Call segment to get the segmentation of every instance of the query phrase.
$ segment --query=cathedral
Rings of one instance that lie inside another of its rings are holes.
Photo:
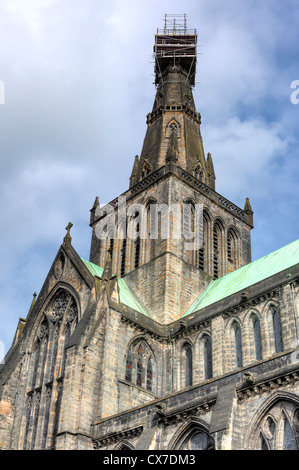
[[[251,255],[251,231],[253,227],[253,211],[249,200],[244,194],[244,208],[239,207],[216,192],[214,163],[210,153],[205,153],[201,132],[201,116],[196,107],[192,91],[195,84],[197,45],[197,30],[187,28],[186,22],[167,16],[163,29],[156,30],[154,48],[155,70],[155,94],[153,106],[146,118],[147,127],[141,152],[134,159],[127,190],[104,207],[97,196],[90,211],[91,243],[89,260],[82,258],[72,244],[72,223],[67,224],[65,236],[39,293],[34,296],[26,318],[20,318],[12,344],[0,369],[0,449],[16,450],[299,450],[299,240],[252,262]]]

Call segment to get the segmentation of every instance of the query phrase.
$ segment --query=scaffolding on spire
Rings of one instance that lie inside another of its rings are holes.
[[[154,55],[155,61],[155,85],[159,84],[162,75],[169,65],[180,65],[187,72],[190,85],[194,86],[195,82],[197,51],[197,34],[196,29],[187,29],[187,14],[165,14],[164,21],[164,29],[157,29],[157,32],[155,36]]]

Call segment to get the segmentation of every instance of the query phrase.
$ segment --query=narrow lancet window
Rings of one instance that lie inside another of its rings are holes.
[[[239,325],[236,323],[234,323],[234,328],[233,326],[234,332],[235,347],[236,357],[236,363],[237,367],[242,367],[243,365],[242,350],[241,331]]]
[[[131,351],[128,351],[126,361],[126,365],[125,380],[129,382],[131,382],[132,378],[132,358]]]
[[[148,361],[147,368],[147,378],[146,387],[148,391],[152,391],[152,377],[153,373],[152,368],[152,363],[151,356]]]
[[[255,314],[252,318],[253,332],[254,336],[255,354],[255,359],[258,360],[262,359],[262,352],[261,339],[260,324],[259,320]]]
[[[275,344],[275,350],[277,353],[283,351],[282,339],[281,334],[280,318],[277,307],[272,307],[272,317],[274,334]]]
[[[125,274],[126,252],[127,241],[126,238],[124,238],[121,251],[121,276],[122,278]]]
[[[185,383],[186,387],[188,387],[192,386],[193,381],[192,378],[193,374],[192,355],[192,350],[190,346],[188,344],[185,348],[185,356],[186,361],[185,366],[185,379],[186,379]]]
[[[206,336],[204,340],[204,359],[205,375],[205,379],[209,379],[212,378],[213,375],[212,370],[212,344],[210,338]]]
[[[138,346],[137,355],[137,377],[136,384],[141,387],[142,385],[142,378],[143,360],[143,353],[142,346],[140,345]]]

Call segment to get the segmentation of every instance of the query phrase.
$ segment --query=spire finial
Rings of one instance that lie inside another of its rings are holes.
[[[249,198],[246,198],[244,209],[244,211],[248,211],[253,213]]]
[[[66,236],[64,238],[64,243],[66,244],[71,243],[72,239],[70,233],[70,231],[73,226],[73,225],[70,221],[67,226],[66,225],[65,229],[67,232]]]

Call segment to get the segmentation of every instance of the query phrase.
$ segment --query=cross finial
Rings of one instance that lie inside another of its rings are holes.
[[[72,239],[70,233],[70,231],[73,226],[73,225],[70,221],[67,226],[66,225],[65,229],[67,232],[66,236],[64,238],[64,243],[71,243]]]

